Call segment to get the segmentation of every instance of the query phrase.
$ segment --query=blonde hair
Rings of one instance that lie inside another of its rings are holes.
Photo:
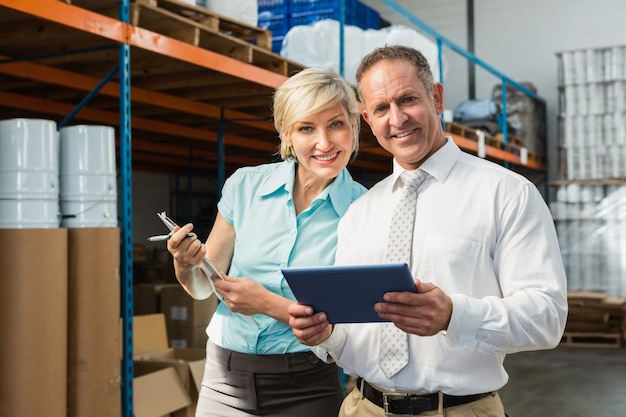
[[[347,112],[353,131],[352,158],[356,156],[359,146],[360,114],[354,88],[332,69],[307,68],[289,78],[275,91],[273,99],[273,108],[274,124],[281,140],[280,149],[280,155],[283,160],[297,160],[292,148],[285,139],[285,135],[295,123],[311,115],[324,110],[337,104],[341,104]]]

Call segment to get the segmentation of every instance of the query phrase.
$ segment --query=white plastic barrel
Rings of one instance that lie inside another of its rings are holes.
[[[61,213],[61,226],[70,228],[93,227],[117,227],[117,185],[115,155],[115,135],[114,128],[108,126],[86,125],[77,125],[60,128],[60,188],[59,201]]]
[[[59,139],[54,120],[17,118],[0,121],[0,228],[59,228]]]

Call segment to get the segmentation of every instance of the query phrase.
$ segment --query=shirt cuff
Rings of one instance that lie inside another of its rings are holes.
[[[337,358],[341,349],[345,343],[346,339],[345,331],[341,325],[334,325],[333,330],[329,338],[323,342],[316,346],[312,347],[312,349],[316,355],[328,363],[333,362],[333,360],[329,361],[328,357],[329,355],[333,358]]]
[[[450,295],[453,303],[453,310],[446,334],[447,340],[450,346],[468,350],[474,350],[478,343],[477,336],[483,320],[483,306],[481,300],[473,298],[460,294]]]

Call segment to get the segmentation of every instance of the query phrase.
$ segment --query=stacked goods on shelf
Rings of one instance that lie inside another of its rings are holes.
[[[626,256],[626,46],[580,50],[558,53],[560,102],[559,129],[559,180],[556,184],[556,201],[551,204],[568,278],[568,285],[571,290],[601,290],[613,296],[626,296],[626,265],[623,261]]]
[[[356,86],[356,73],[360,60],[376,46],[391,44],[398,44],[411,45],[419,49],[428,61],[436,81],[444,80],[448,65],[445,55],[439,59],[439,50],[436,42],[426,35],[421,34],[418,30],[404,25],[393,25],[377,30],[372,29],[364,30],[355,26],[347,25],[344,29],[344,78],[350,83]],[[332,19],[324,19],[311,24],[292,27],[284,38],[281,50],[281,56],[309,67],[333,68],[338,73],[340,68],[340,23]],[[321,49],[318,45],[325,45]]]
[[[587,185],[576,183],[558,186],[556,194],[556,201],[551,202],[550,206],[556,225],[560,246],[570,290],[602,290],[614,296],[626,296],[626,265],[624,261],[626,253],[626,184]]]
[[[288,0],[258,0],[258,26],[271,32],[272,34],[272,52],[280,53],[283,39],[290,27],[288,17]]]
[[[224,16],[228,16],[250,25],[256,26],[258,21],[257,0],[231,0],[227,1],[221,0],[197,0],[196,5],[205,7],[218,13]]]
[[[61,128],[58,133],[56,122],[49,120],[17,118],[0,121],[0,228],[52,228],[117,227],[117,177],[115,161],[115,133],[113,127],[81,125]]]
[[[272,41],[272,51],[280,53],[283,39],[291,27],[311,24],[315,22],[327,19],[340,20],[340,0],[258,0],[258,26],[271,31],[273,36]],[[380,14],[373,9],[357,0],[345,0],[344,20],[345,24],[358,27],[362,29],[379,29],[381,24]]]
[[[557,54],[559,65],[560,114],[559,118],[560,138],[560,166],[562,179],[577,180],[619,178],[626,178],[626,46],[607,48],[579,50]]]
[[[0,230],[0,238],[3,243],[1,262],[8,277],[0,303],[7,311],[2,312],[2,340],[8,341],[2,350],[3,373],[10,387],[6,410],[9,415],[49,415],[76,416],[97,414],[115,416],[120,410],[121,346],[119,260],[120,233],[117,227],[117,206],[114,128],[82,125],[57,129],[56,121],[18,118],[0,121]],[[45,395],[37,394],[37,401],[31,401],[32,390],[43,383],[48,388]]]
[[[540,155],[545,155],[545,128],[542,114],[544,110],[541,104],[520,90],[507,83],[506,91],[507,126],[517,136],[523,139],[525,147],[531,152]],[[492,91],[492,97],[499,106],[502,106],[502,84],[497,84]],[[523,86],[536,93],[536,88],[530,83],[522,83]]]
[[[168,340],[171,347],[178,348],[191,348],[204,349],[208,338],[206,329],[217,307],[218,301],[217,296],[213,293],[208,299],[198,300],[193,298],[178,284],[161,287],[160,304],[160,310],[165,316],[167,328]]]
[[[626,309],[626,298],[620,297],[612,297],[603,292],[573,292],[569,291],[568,296],[569,313],[564,335],[561,344],[565,346],[592,347],[613,347],[618,348],[622,346]]]

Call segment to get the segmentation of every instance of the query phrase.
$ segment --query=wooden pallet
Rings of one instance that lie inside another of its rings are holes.
[[[622,333],[597,333],[575,332],[565,332],[559,346],[592,348],[621,348],[622,344]]]
[[[485,144],[503,150],[507,149],[510,150],[513,148],[518,149],[524,146],[523,140],[513,135],[509,135],[509,140],[506,144],[503,139],[503,135],[500,133],[494,136],[485,133]],[[458,123],[446,122],[445,127],[447,132],[467,138],[478,142],[478,129],[471,128]]]
[[[189,5],[173,0],[138,0],[130,5],[130,20],[131,24],[204,49],[283,75],[287,76],[303,67],[276,54],[271,51],[271,33],[263,29],[226,19],[206,9]],[[116,10],[108,10],[105,14],[116,15]],[[185,15],[185,11],[195,14],[192,16]]]
[[[267,30],[237,20],[217,13],[205,8],[187,4],[176,0],[135,0],[135,5],[145,5],[160,9],[185,18],[199,24],[212,32],[217,32],[249,42],[267,50],[271,50],[272,46],[271,32]]]
[[[490,135],[485,133],[485,145],[519,155],[521,155],[521,148],[523,148],[523,141],[518,137],[510,135],[507,143],[504,142],[501,133],[495,136]],[[455,135],[459,136],[478,142],[479,139],[478,130],[459,124],[451,122],[445,122],[445,131]],[[532,161],[541,164],[545,163],[545,158],[540,155],[527,150],[526,154],[529,161]]]

